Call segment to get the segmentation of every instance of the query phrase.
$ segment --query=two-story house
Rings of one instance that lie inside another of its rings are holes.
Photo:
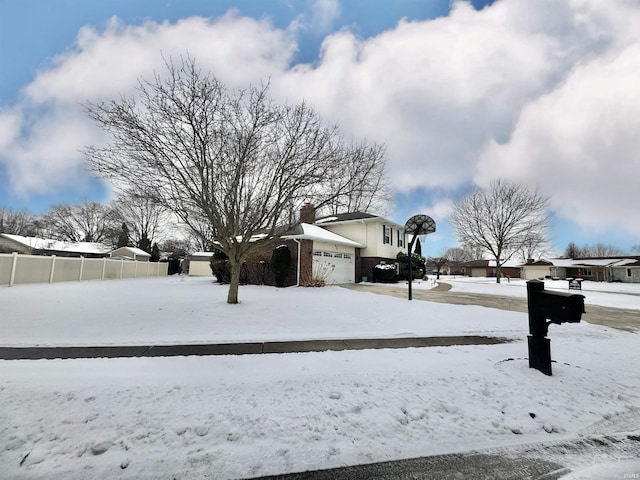
[[[356,283],[373,279],[373,267],[380,262],[384,262],[395,265],[397,254],[402,251],[406,251],[405,235],[403,226],[382,217],[366,213],[356,212],[330,216],[316,219],[315,207],[308,204],[301,207],[299,222],[272,243],[265,245],[254,254],[252,261],[269,259],[272,250],[280,245],[286,245],[291,252],[292,262],[286,285],[307,285],[310,278],[321,277],[326,284]],[[190,275],[210,275],[209,261],[213,253],[195,255],[190,262]],[[272,279],[268,271],[260,277],[262,283],[271,284]]]
[[[321,218],[316,221],[315,225],[348,239],[357,242],[360,246],[355,249],[354,276],[356,282],[371,280],[373,276],[373,267],[377,264],[383,262],[396,264],[397,253],[407,250],[404,227],[392,221],[379,216],[360,212],[353,212]],[[317,250],[314,245],[314,256]]]

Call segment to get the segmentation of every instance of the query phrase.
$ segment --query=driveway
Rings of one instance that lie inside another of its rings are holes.
[[[505,310],[527,313],[527,298],[451,291],[451,284],[440,282],[436,288],[430,290],[418,289],[412,289],[413,300],[418,300],[459,305],[476,305]],[[587,322],[610,327],[630,332],[640,332],[640,312],[636,310],[590,305],[585,305],[586,312],[581,319]],[[379,284],[343,284],[342,287],[357,291],[361,291],[387,295],[407,299],[407,289],[395,286],[377,283]]]

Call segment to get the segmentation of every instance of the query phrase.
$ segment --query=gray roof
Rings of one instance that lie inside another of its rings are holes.
[[[322,218],[316,220],[316,224],[317,223],[340,222],[345,221],[365,219],[378,218],[377,216],[372,214],[361,212],[349,212],[347,213],[326,216]]]

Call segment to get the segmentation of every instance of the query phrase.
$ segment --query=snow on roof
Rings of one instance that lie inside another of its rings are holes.
[[[195,257],[210,257],[214,255],[216,253],[214,252],[198,251],[200,252],[195,252],[188,256],[192,258]]]
[[[300,225],[303,230],[302,234],[287,235],[282,238],[301,239],[320,241],[328,243],[337,244],[359,248],[365,247],[363,245],[327,230],[319,226],[306,223],[301,223]]]
[[[36,250],[45,250],[75,253],[98,254],[104,254],[109,252],[111,248],[103,244],[94,242],[67,242],[35,237],[28,237],[17,235],[3,233],[2,236],[21,244]]]
[[[550,260],[554,266],[559,267],[595,266],[622,266],[632,264],[637,262],[637,260],[628,258],[612,258],[604,259],[554,259]]]
[[[125,247],[120,247],[112,251],[116,252],[120,250],[125,250],[125,248],[128,252],[132,253],[137,256],[146,256],[150,257],[151,255],[147,252],[141,249],[136,247],[127,246]]]

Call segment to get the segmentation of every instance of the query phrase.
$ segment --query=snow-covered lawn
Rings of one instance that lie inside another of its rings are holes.
[[[212,284],[209,278],[165,278],[23,286],[0,289],[1,346],[201,343],[299,339],[483,334],[513,338],[513,343],[488,346],[444,347],[242,356],[0,361],[0,478],[237,478],[332,467],[527,442],[571,438],[594,423],[621,414],[640,414],[640,344],[638,335],[583,323],[550,328],[554,374],[551,378],[527,367],[527,314],[470,306],[459,306],[407,300],[331,287],[321,289],[240,287],[241,305],[225,305],[226,287]]]

